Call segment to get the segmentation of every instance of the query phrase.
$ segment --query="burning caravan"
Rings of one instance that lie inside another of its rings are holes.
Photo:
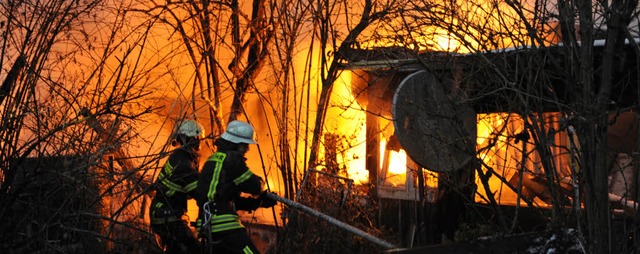
[[[563,62],[564,48],[560,45],[535,49],[526,48],[505,50],[474,55],[463,55],[443,52],[417,53],[399,48],[380,48],[372,50],[354,50],[348,54],[345,69],[351,72],[351,91],[359,104],[366,110],[366,164],[370,182],[375,184],[375,193],[380,201],[379,224],[394,228],[407,247],[439,243],[444,239],[454,239],[463,207],[462,200],[472,201],[474,211],[492,213],[489,203],[497,204],[505,214],[519,206],[519,226],[524,231],[542,230],[545,225],[545,214],[538,211],[549,210],[552,198],[545,177],[545,168],[551,169],[558,178],[557,184],[563,200],[571,204],[572,170],[577,170],[571,155],[580,147],[574,134],[568,132],[567,116],[560,113],[573,96],[562,70],[569,63]],[[623,155],[631,155],[637,150],[637,114],[634,109],[638,103],[637,72],[637,54],[628,43],[624,55],[617,63],[610,98],[612,102],[608,141],[613,168],[615,159]],[[552,163],[545,165],[526,129],[524,121],[516,112],[522,112],[523,107],[534,110],[539,119],[544,119],[549,150],[553,156]],[[614,179],[635,177],[636,173],[627,156],[625,165],[611,172],[611,193],[635,199],[635,183],[624,184]],[[518,89],[530,89],[532,95],[527,104],[515,103],[516,95],[498,76],[492,76],[492,68],[501,68],[507,71],[522,72],[518,78],[522,83]],[[604,42],[597,40],[593,53],[598,60],[604,49]],[[544,77],[526,76],[527,68],[543,73]]]

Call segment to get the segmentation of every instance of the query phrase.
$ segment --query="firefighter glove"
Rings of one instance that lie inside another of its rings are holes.
[[[267,208],[268,208],[272,207],[276,205],[277,201],[268,197],[267,196],[268,191],[264,191],[260,196],[259,198],[260,202],[260,207]]]

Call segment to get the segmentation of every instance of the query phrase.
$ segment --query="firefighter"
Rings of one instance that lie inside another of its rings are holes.
[[[154,185],[156,192],[150,207],[150,222],[152,231],[158,236],[165,253],[197,253],[201,251],[200,244],[196,236],[189,226],[187,218],[183,219],[187,208],[187,199],[195,197],[198,178],[200,140],[205,136],[203,126],[194,120],[187,120],[180,125],[172,145],[178,147],[171,153],[157,179]]]
[[[237,210],[253,211],[260,207],[268,208],[275,205],[276,201],[266,197],[262,178],[253,174],[246,164],[245,155],[249,148],[249,144],[256,144],[253,127],[246,122],[238,121],[233,121],[228,124],[226,131],[214,142],[218,150],[208,158],[203,167],[198,183],[197,189],[199,200],[200,215],[197,222],[201,239],[203,240],[206,253],[260,253],[240,222]],[[241,196],[242,193],[250,194]]]

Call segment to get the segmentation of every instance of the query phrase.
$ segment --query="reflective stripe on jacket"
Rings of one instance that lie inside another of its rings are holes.
[[[170,197],[177,192],[185,193],[185,194],[190,192],[196,189],[197,185],[197,179],[185,185],[181,185],[172,181],[173,171],[174,167],[167,161],[164,166],[158,177],[158,181],[168,189],[168,190],[165,194]]]
[[[187,209],[187,199],[191,198],[195,198],[197,183],[199,177],[198,170],[198,158],[197,154],[190,150],[183,148],[179,148],[174,150],[165,163],[156,181],[156,192],[150,208],[151,223],[156,224],[170,222],[180,220]]]
[[[236,209],[234,202],[239,197],[241,192],[253,194],[258,194],[261,192],[262,184],[261,178],[253,174],[246,165],[244,157],[239,152],[233,151],[219,151],[209,157],[203,168],[197,191],[203,199],[198,202],[201,209],[201,215],[198,221],[198,228],[202,226],[204,209],[204,203],[209,202],[208,211],[211,215],[209,224],[211,232],[221,232],[234,229],[243,228],[235,209]]]

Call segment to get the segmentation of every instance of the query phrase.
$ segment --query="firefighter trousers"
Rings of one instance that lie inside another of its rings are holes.
[[[234,229],[220,232],[212,233],[212,238],[214,242],[210,243],[207,242],[206,238],[203,238],[204,244],[203,243],[204,253],[208,254],[217,253],[230,253],[252,254],[250,253],[260,254],[260,252],[254,244],[252,240],[249,236],[244,228]]]

